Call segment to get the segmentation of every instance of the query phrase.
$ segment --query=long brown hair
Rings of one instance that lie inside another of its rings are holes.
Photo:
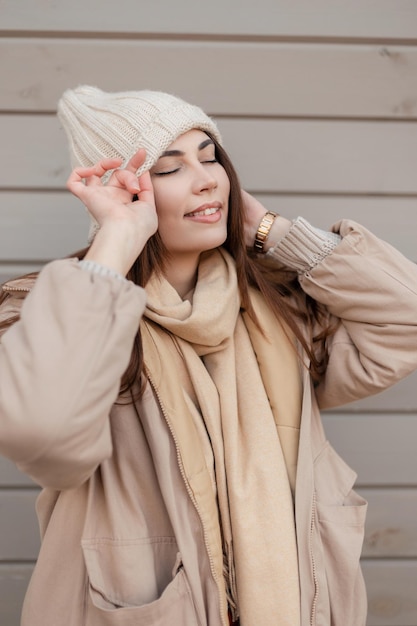
[[[328,357],[325,340],[334,332],[334,326],[325,308],[304,293],[299,285],[296,273],[285,270],[271,269],[261,258],[246,247],[244,235],[244,209],[238,176],[225,150],[211,137],[215,143],[216,158],[224,168],[230,180],[230,189],[227,234],[227,238],[223,245],[235,261],[242,308],[257,322],[249,297],[249,287],[253,287],[261,292],[277,318],[282,319],[298,340],[309,358],[311,375],[316,383],[320,380],[326,368]],[[137,285],[145,287],[153,272],[162,273],[169,256],[158,232],[148,241],[126,277]],[[144,367],[140,329],[138,330],[134,343],[129,364],[122,379],[121,392],[131,394],[134,386],[139,380]],[[82,259],[89,249],[86,248],[70,255]],[[14,319],[0,322],[0,331],[11,325]],[[4,292],[0,297],[0,304],[8,296]],[[35,277],[36,273],[29,276]]]

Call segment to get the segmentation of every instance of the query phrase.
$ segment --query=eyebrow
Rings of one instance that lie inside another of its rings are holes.
[[[185,152],[178,150],[167,150],[162,153],[159,158],[177,156],[184,156]],[[212,139],[208,138],[202,142],[198,145],[198,151],[202,150],[209,145],[214,145],[214,143]]]

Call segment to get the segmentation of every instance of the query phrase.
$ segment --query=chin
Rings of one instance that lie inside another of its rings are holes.
[[[206,250],[214,249],[219,247],[223,245],[225,242],[227,238],[227,232],[223,232],[217,236],[210,238],[212,240],[208,240]]]

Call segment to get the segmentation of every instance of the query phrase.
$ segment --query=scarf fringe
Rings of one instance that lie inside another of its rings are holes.
[[[233,550],[231,544],[224,545],[223,564],[223,573],[225,581],[227,599],[233,622],[237,621],[239,615],[237,599],[237,592],[236,579],[233,555]]]

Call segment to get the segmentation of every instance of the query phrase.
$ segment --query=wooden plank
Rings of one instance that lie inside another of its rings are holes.
[[[66,190],[57,192],[29,191],[0,191],[0,261],[44,260],[60,257],[86,246],[89,219],[80,202]],[[417,261],[416,241],[417,223],[417,198],[353,196],[323,196],[256,194],[266,209],[276,211],[292,219],[301,215],[318,227],[327,229],[338,220],[345,217],[361,223],[383,239],[389,242],[410,258]]]
[[[417,118],[417,49],[411,46],[290,44],[286,43],[181,41],[22,39],[5,38],[0,41],[0,85],[0,110],[33,111],[54,111],[58,100],[66,88],[80,84],[95,84],[108,91],[131,90],[136,85],[178,94],[185,99],[200,105],[215,115],[255,115],[373,117]],[[216,89],[207,78],[214,66],[223,68],[216,76]],[[172,72],[173,67],[181,68],[181,72]]]
[[[19,626],[21,609],[24,597],[33,568],[33,563],[25,564],[0,564],[0,624],[3,626]]]
[[[413,193],[417,191],[414,163],[417,159],[417,126],[406,123],[385,123],[274,120],[230,120],[219,121],[225,144],[239,172],[243,185],[261,191],[328,192]]]
[[[115,6],[111,0],[90,0],[87,11],[83,0],[74,0],[70,5],[64,1],[26,0],[3,0],[1,28],[3,32],[37,31],[94,32],[145,34],[154,33],[165,34],[222,35],[288,37],[408,38],[415,39],[417,10],[413,0],[379,0],[376,6],[372,0],[343,0],[336,3],[326,0],[315,1],[313,8],[308,0],[298,0],[297,4],[288,0],[264,0],[254,3],[249,0],[230,0],[226,6],[222,0],[212,0],[209,10],[202,11],[200,4],[179,0],[175,4],[169,1],[146,4],[146,11],[140,10],[135,0],[123,0]]]
[[[405,122],[321,121],[258,119],[218,119],[224,138],[224,143],[236,165],[243,185],[253,190],[265,192],[364,193],[368,194],[387,193],[417,194],[417,182],[414,165],[417,160],[417,125]],[[62,188],[70,170],[65,137],[55,116],[43,115],[12,115],[0,115],[0,134],[3,140],[3,154],[8,154],[0,170],[0,188]]]
[[[14,463],[4,457],[5,456],[0,455],[0,487],[14,487],[33,486],[34,484],[32,480],[29,477],[19,470],[17,468]]]
[[[277,212],[291,219],[302,216],[316,226],[326,230],[334,223],[339,220],[345,218],[351,219],[363,225],[384,240],[390,243],[410,259],[417,261],[416,239],[417,241],[417,198],[353,196],[322,195],[306,196],[295,194],[291,196],[284,195],[257,193],[256,197],[262,202],[266,209]]]
[[[369,502],[364,543],[362,557],[394,558],[398,557],[411,558],[417,558],[417,528],[416,524],[417,514],[417,489],[372,489],[359,489],[360,494]]]
[[[14,491],[10,490],[4,491],[0,490],[0,516],[1,522],[0,545],[0,561],[36,560],[40,545],[40,538],[35,510],[35,503],[39,490],[35,489],[25,490]]]
[[[35,187],[63,188],[70,171],[70,167],[65,138],[63,132],[59,127],[58,122],[55,116],[37,116],[1,115],[0,120],[0,134],[3,144],[2,158],[0,171],[4,168],[18,169],[12,177],[0,175],[0,187],[30,188]]]
[[[326,433],[330,441],[337,451],[358,474],[358,486],[367,486],[371,485],[390,486],[399,485],[417,487],[417,456],[415,452],[415,443],[417,435],[417,415],[401,415],[397,414],[379,415],[344,415],[324,414],[323,419]]]
[[[0,214],[0,259],[10,262],[19,261],[24,259],[42,261],[67,255],[86,246],[90,220],[87,212],[81,202],[68,191],[47,193],[33,193],[28,191],[18,192],[0,192],[1,209]]]
[[[408,561],[377,561],[364,561],[362,565],[365,580],[368,592],[368,615],[367,626],[415,626],[417,622],[417,564],[416,560]]]

